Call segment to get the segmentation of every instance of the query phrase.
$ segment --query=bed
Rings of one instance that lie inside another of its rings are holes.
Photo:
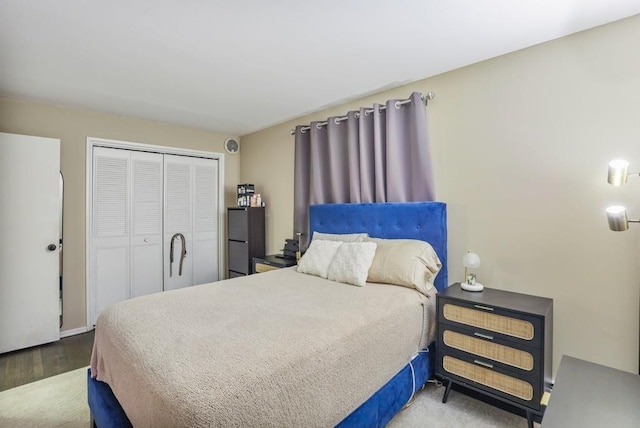
[[[406,287],[368,282],[363,288],[297,272],[294,267],[148,296],[117,304],[98,318],[91,368],[88,373],[88,399],[92,417],[97,427],[122,426],[385,426],[432,374],[432,364],[435,297]],[[418,203],[348,204],[317,205],[310,208],[310,233],[349,234],[363,232],[374,238],[428,241],[443,265],[433,282],[438,291],[447,287],[446,250],[446,205],[438,202]]]

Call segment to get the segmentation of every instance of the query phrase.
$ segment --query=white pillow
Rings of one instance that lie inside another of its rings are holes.
[[[375,256],[377,244],[373,242],[352,242],[350,243],[345,243],[338,248],[337,252],[330,265],[328,271],[328,279],[331,280],[361,286],[365,285],[367,278],[369,269]]]
[[[297,270],[299,272],[319,276],[323,278],[327,278],[329,267],[339,247],[344,243],[340,241],[318,240],[313,240],[307,250],[298,263]]]
[[[313,235],[312,240],[327,240],[331,241],[354,242],[364,242],[368,237],[368,233],[337,234],[325,233],[316,232],[314,231]]]

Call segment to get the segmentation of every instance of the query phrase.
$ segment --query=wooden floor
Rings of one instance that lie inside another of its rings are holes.
[[[0,354],[0,392],[8,389],[45,378],[77,369],[89,365],[94,337],[94,330],[89,332],[64,338],[56,342],[16,351]]]

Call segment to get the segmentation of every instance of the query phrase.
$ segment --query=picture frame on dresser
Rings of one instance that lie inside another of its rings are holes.
[[[438,332],[436,351],[436,376],[448,383],[442,400],[445,404],[452,387],[457,384],[483,395],[520,409],[525,413],[529,427],[533,428],[534,416],[539,420],[544,412],[543,398],[551,386],[552,364],[553,299],[494,289],[485,287],[482,292],[471,292],[463,290],[458,282],[437,294],[437,306]]]

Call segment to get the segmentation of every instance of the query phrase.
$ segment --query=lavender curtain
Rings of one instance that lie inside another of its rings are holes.
[[[303,125],[295,128],[295,142],[294,232],[304,232],[301,241],[305,249],[309,239],[308,209],[310,205],[328,203],[404,202],[434,200],[431,161],[428,142],[426,114],[420,93],[416,92],[411,95],[409,104],[396,105],[397,100],[386,101],[386,109],[380,109],[381,105],[376,104],[372,108],[362,108],[348,113],[345,120],[337,121],[337,117],[327,118],[327,125],[318,126],[320,122],[311,122],[309,130],[303,130]]]

